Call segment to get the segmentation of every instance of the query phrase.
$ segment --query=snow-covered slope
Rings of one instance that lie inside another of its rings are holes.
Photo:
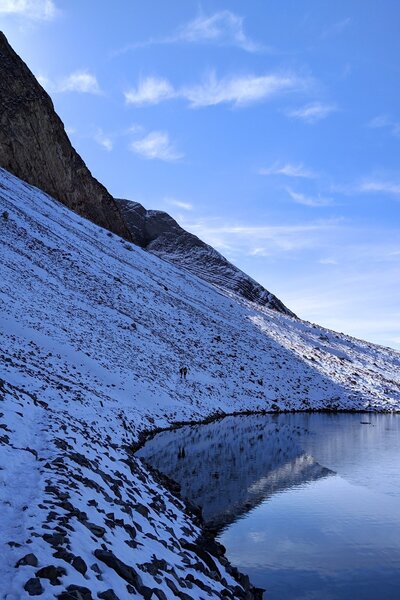
[[[188,419],[198,420],[213,414],[249,410],[330,408],[400,410],[399,353],[325,330],[259,306],[210,285],[85,220],[36,189],[0,169],[2,356],[0,415],[0,544],[3,549],[0,572],[0,591],[7,600],[29,597],[24,585],[31,591],[44,589],[41,598],[112,598],[138,598],[242,598],[246,594],[228,571],[223,557],[211,557],[195,541],[200,531],[191,514],[131,455],[130,446],[141,431]],[[179,380],[179,367],[189,366],[188,381]],[[28,564],[15,568],[16,562],[29,553]],[[91,591],[70,591],[62,595],[71,584]]]

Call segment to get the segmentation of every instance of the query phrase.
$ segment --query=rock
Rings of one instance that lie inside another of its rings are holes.
[[[94,553],[95,557],[99,560],[103,562],[110,568],[111,568],[121,577],[128,583],[131,584],[138,590],[142,587],[143,584],[141,578],[133,568],[129,566],[124,563],[114,555],[111,551],[107,550],[100,549],[96,549]]]
[[[87,570],[87,566],[85,562],[81,557],[77,556],[75,556],[72,561],[72,566],[79,572],[84,575],[86,574]]]
[[[37,567],[38,565],[38,560],[36,556],[32,553],[29,553],[17,561],[16,565],[14,566],[17,568],[21,566],[29,565],[30,566]]]
[[[145,505],[141,504],[138,504],[134,506],[134,510],[143,516],[143,517],[148,518],[149,514],[149,510]]]
[[[154,594],[158,599],[159,600],[168,600],[167,596],[166,595],[163,591],[164,590],[158,589],[154,589]]]
[[[71,583],[61,594],[57,596],[58,600],[93,600],[91,592],[88,588],[72,584]]]
[[[153,589],[146,586],[142,586],[140,589],[140,593],[144,599],[145,600],[150,600],[152,599],[154,590]]]
[[[51,565],[42,568],[36,571],[36,576],[40,578],[48,579],[52,585],[61,585],[60,577],[66,575],[66,570],[62,567]]]
[[[105,528],[95,524],[88,521],[87,521],[83,524],[97,537],[102,537],[106,534],[106,530]]]
[[[72,564],[73,559],[75,558],[73,554],[70,552],[63,548],[59,548],[56,552],[53,553],[53,557],[61,559],[70,564]]]
[[[66,542],[66,536],[60,533],[55,532],[51,534],[45,534],[43,535],[43,539],[52,546],[55,547],[62,545]]]
[[[101,600],[120,600],[119,598],[112,589],[109,589],[105,591],[97,594],[97,597]]]
[[[41,595],[44,591],[44,589],[39,579],[35,577],[31,578],[25,583],[24,588],[28,593],[31,596],[36,596]]]

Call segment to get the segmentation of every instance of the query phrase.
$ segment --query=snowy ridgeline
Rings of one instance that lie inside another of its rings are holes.
[[[250,410],[300,409],[329,407],[380,410],[400,410],[399,353],[334,333],[254,305],[206,283],[77,216],[41,192],[0,169],[0,221],[2,245],[2,363],[0,413],[0,545],[4,549],[0,565],[0,597],[17,600],[37,590],[42,598],[121,598],[242,598],[246,594],[227,570],[223,557],[212,557],[195,543],[199,532],[196,522],[128,450],[141,431],[178,421],[204,418],[211,414]],[[188,381],[179,380],[179,367],[189,367]],[[62,593],[71,585],[85,587],[85,591]],[[29,554],[28,564],[14,568],[18,560]]]

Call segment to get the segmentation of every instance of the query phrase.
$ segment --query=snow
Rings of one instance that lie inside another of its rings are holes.
[[[228,598],[240,598],[240,587],[217,557],[219,574],[204,565],[195,548],[200,529],[183,505],[129,450],[141,432],[181,421],[202,420],[212,415],[248,411],[322,408],[396,411],[400,409],[400,353],[339,334],[253,304],[229,291],[210,284],[86,221],[42,192],[0,169],[1,281],[2,362],[0,412],[0,545],[4,549],[0,569],[0,597],[10,600],[30,597],[23,587],[39,568],[50,564],[66,569],[56,585],[42,577],[43,598],[53,598],[71,584],[88,587],[93,595],[112,588],[119,598],[143,597],[145,588],[163,590],[167,598],[174,598],[173,585],[191,598],[220,597],[224,588]],[[127,580],[92,554],[103,545],[139,575],[143,583],[128,591]],[[55,551],[60,548],[84,559],[88,571],[81,573]],[[15,566],[16,561],[32,551],[38,559],[38,566]],[[42,537],[57,531],[63,539],[54,547]],[[104,537],[97,537],[88,527],[91,522],[105,529]],[[183,365],[189,367],[188,381],[180,381],[179,368]],[[161,568],[149,567],[153,556],[169,565]],[[186,580],[190,572],[202,585]],[[163,598],[153,591],[148,598]]]

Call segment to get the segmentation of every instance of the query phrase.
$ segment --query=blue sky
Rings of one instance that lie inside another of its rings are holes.
[[[113,195],[139,201],[149,208],[165,209],[185,227],[219,249],[224,255],[271,290],[302,318],[375,342],[400,348],[400,59],[400,3],[396,0],[254,0],[247,2],[236,0],[154,0],[150,2],[122,0],[113,3],[96,0],[0,0],[0,27],[49,92],[74,144],[96,177],[105,184]]]

